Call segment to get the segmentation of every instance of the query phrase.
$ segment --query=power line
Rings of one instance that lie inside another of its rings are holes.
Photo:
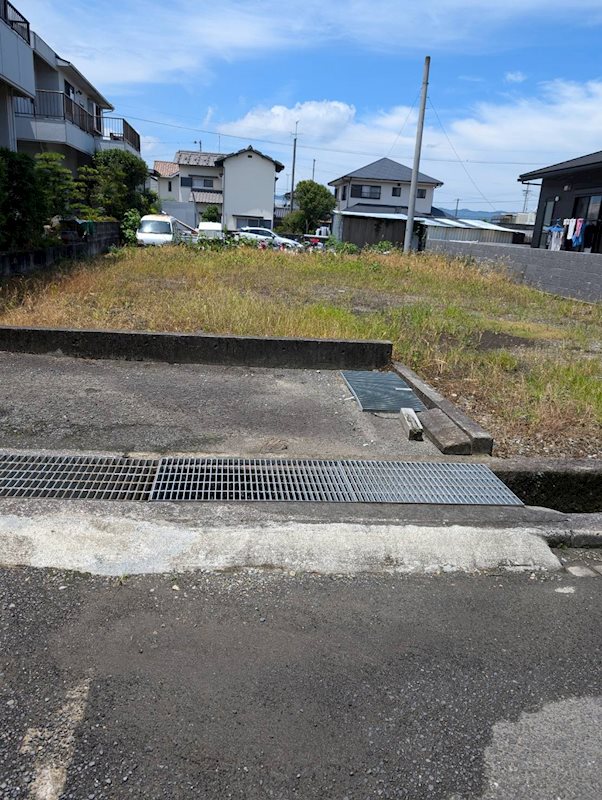
[[[287,148],[290,143],[279,141],[269,140],[251,136],[231,134],[193,127],[184,126],[131,116],[128,119],[149,124],[216,136],[221,136],[241,140],[270,144],[278,147]],[[503,161],[473,160],[461,160],[456,152],[456,159],[423,156],[421,160],[436,163],[450,163],[473,164],[497,166],[542,166],[541,162]],[[382,153],[340,149],[342,148],[298,144],[299,149],[313,150],[314,151],[335,153],[345,155],[354,155],[378,158],[382,157]],[[404,155],[399,157],[410,159],[412,155]],[[438,117],[433,106],[433,110]]]
[[[429,97],[429,103],[446,138],[459,163],[461,164],[468,178],[480,196],[490,205],[493,210],[495,210],[494,204],[487,199],[471,176],[464,163],[460,158],[444,127],[432,102]]]
[[[387,153],[387,157],[390,156],[393,150],[401,136],[407,124],[414,109],[417,100],[419,96],[420,92],[418,92],[415,97],[411,107],[403,123],[401,128],[397,134],[393,143],[391,147]]]

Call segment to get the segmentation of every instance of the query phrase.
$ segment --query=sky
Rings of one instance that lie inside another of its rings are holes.
[[[444,182],[434,195],[437,207],[487,210],[523,210],[524,199],[519,173],[602,149],[602,0],[487,0],[140,0],[70,0],[65,4],[40,0],[12,0],[37,33],[64,58],[70,60],[141,134],[145,160],[171,160],[179,148],[229,153],[250,144],[286,164],[277,184],[279,193],[290,188],[293,132],[298,121],[298,153],[295,181],[313,176],[323,184],[384,156],[412,166],[424,57],[432,58],[421,166],[421,171]],[[529,210],[537,206],[537,189],[527,199]]]

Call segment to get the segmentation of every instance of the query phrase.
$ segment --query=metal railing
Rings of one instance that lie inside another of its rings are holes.
[[[7,0],[0,0],[0,18],[8,25],[30,45],[30,25],[27,19]]]
[[[15,115],[52,119],[67,120],[89,134],[101,137],[105,140],[126,143],[140,153],[140,137],[136,130],[124,119],[104,117],[100,114],[92,114],[78,104],[69,96],[62,92],[47,90],[37,90],[35,101],[25,98],[14,98]]]
[[[124,118],[102,117],[102,132],[103,138],[112,141],[122,141],[127,143],[140,153],[140,137],[138,133]]]

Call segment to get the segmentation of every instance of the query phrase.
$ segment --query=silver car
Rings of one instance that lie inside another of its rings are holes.
[[[266,228],[250,227],[243,227],[237,231],[238,237],[257,241],[258,242],[262,241],[269,245],[276,247],[284,247],[288,249],[303,249],[303,245],[297,241],[280,236],[275,233],[271,230]]]

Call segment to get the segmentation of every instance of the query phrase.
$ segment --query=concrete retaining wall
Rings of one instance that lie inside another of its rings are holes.
[[[556,295],[593,302],[602,302],[602,254],[574,253],[566,251],[556,252],[519,245],[499,245],[470,242],[432,241],[427,242],[427,250],[433,252],[443,252],[453,256],[470,256],[482,263],[490,264],[494,268],[504,267],[515,280]]]
[[[0,327],[0,351],[63,355],[97,359],[114,359],[176,363],[194,363],[296,368],[349,369],[369,369],[383,367],[390,363],[392,355],[392,343],[383,341],[324,340],[265,337],[243,337],[230,335],[81,330],[13,327]]]
[[[25,275],[50,268],[60,260],[69,259],[81,259],[98,255],[107,251],[111,245],[117,245],[120,241],[120,231],[119,224],[114,222],[101,222],[94,224],[94,233],[87,239],[31,252],[11,253],[0,253],[0,278],[21,275]]]

